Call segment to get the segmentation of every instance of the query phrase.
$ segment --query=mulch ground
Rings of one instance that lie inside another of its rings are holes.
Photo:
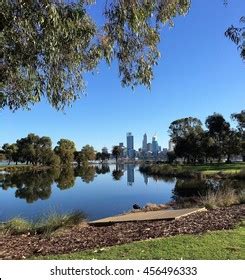
[[[82,227],[76,226],[69,230],[59,234],[51,236],[22,234],[24,235],[0,235],[0,259],[24,259],[33,256],[53,254],[60,254],[85,250],[90,249],[95,249],[115,245],[128,243],[136,241],[162,237],[173,236],[179,234],[201,234],[210,231],[234,228],[239,222],[245,218],[245,205],[234,206],[196,213],[173,221],[130,222],[99,227],[89,226]]]

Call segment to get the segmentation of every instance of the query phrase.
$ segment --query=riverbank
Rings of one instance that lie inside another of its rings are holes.
[[[147,175],[154,176],[162,176],[182,178],[196,178],[200,179],[211,178],[223,179],[227,178],[234,179],[245,179],[245,162],[240,162],[242,163],[238,163],[226,164],[227,163],[215,164],[192,165],[160,164],[144,164],[140,165],[139,170],[143,173]]]
[[[45,171],[49,169],[50,169],[54,168],[50,166],[36,165],[26,165],[22,164],[20,165],[10,165],[0,166],[0,172],[3,171],[9,173],[25,172],[36,171]]]
[[[154,259],[175,260],[229,260],[245,260],[245,246],[244,242],[245,232],[245,224],[241,224],[232,230],[228,230],[216,231],[198,235],[181,235],[165,238],[159,238],[154,240],[138,241],[128,244],[109,247],[96,250],[89,250],[67,254],[55,255],[50,255],[36,258],[34,259],[59,260],[76,260],[80,259],[85,260],[90,260],[94,259],[103,260],[150,260]]]
[[[48,236],[41,234],[32,235],[32,234],[13,235],[7,234],[0,236],[0,259],[21,259],[52,255],[65,254],[88,250],[98,250],[102,248],[122,244],[130,243],[134,241],[147,240],[155,238],[160,238],[184,234],[193,234],[197,235],[205,233],[209,231],[224,230],[232,229],[240,222],[244,219],[245,213],[245,205],[238,205],[230,207],[221,208],[193,214],[173,221],[136,222],[111,225],[111,226],[96,227],[85,224],[75,226],[62,232],[58,232]],[[124,257],[129,258],[129,254]]]

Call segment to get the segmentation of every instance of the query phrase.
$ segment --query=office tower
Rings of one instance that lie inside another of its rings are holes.
[[[158,145],[158,144],[156,135],[154,135],[152,139],[152,153],[155,155],[159,154],[158,153],[158,148],[159,150]]]
[[[103,147],[102,149],[102,153],[106,153],[107,155],[108,151],[107,147]]]
[[[147,145],[147,152],[151,152],[152,150],[152,145],[153,144],[149,143]]]
[[[134,144],[134,138],[132,134],[133,133],[128,132],[130,133],[127,133],[127,155],[129,158],[133,158],[135,157]]]
[[[142,151],[145,152],[147,151],[147,137],[146,132],[143,137],[142,146]]]
[[[124,146],[123,142],[120,142],[119,145],[119,147],[124,148]]]

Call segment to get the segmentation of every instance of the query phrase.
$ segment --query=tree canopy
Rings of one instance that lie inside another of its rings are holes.
[[[230,162],[231,156],[236,155],[244,155],[244,134],[242,128],[244,125],[244,110],[239,113],[231,114],[231,118],[237,120],[237,130],[231,128],[229,122],[227,122],[221,114],[215,113],[207,117],[205,123],[207,130],[203,130],[201,121],[199,119],[191,117],[179,119],[172,122],[169,128],[169,132],[171,139],[175,143],[174,154],[169,157],[176,156],[184,159],[184,161],[196,163],[197,162],[202,162],[216,159],[220,162],[222,158],[226,158],[227,162]]]
[[[105,60],[109,65],[113,60],[117,61],[119,74],[122,85],[134,87],[138,85],[143,85],[149,88],[153,77],[153,68],[157,63],[160,56],[158,48],[162,26],[167,23],[173,25],[175,16],[187,14],[190,7],[191,0],[108,0],[104,1],[104,9],[100,12],[104,19],[101,25],[97,24],[96,19],[91,16],[88,9],[90,5],[95,4],[95,0],[38,0],[34,1],[22,0],[5,0],[0,3],[1,10],[0,14],[1,48],[0,109],[6,107],[13,111],[19,108],[28,108],[45,97],[54,108],[62,109],[81,96],[81,93],[85,91],[85,82],[84,77],[85,73],[95,71],[100,61]],[[240,27],[230,26],[224,34],[236,43],[241,52],[241,57],[245,60],[245,16],[240,18]]]
[[[141,0],[112,0],[106,1],[104,11],[100,11],[104,16],[104,23],[100,27],[88,12],[88,6],[93,4],[93,0],[68,1],[64,0],[40,0],[34,1],[14,0],[7,0],[1,2],[1,57],[2,62],[1,77],[0,108],[8,107],[12,110],[20,108],[29,108],[33,104],[40,101],[45,96],[53,107],[60,109],[77,99],[85,88],[84,74],[95,70],[99,62],[104,58],[108,64],[117,59],[122,85],[127,86],[134,86],[141,84],[149,87],[153,76],[153,67],[157,62],[160,55],[157,48],[160,38],[161,25],[167,23],[173,24],[174,16],[187,14],[190,4],[190,0],[153,0],[149,1]]]

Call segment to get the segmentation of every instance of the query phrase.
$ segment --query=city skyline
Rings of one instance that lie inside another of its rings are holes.
[[[226,120],[232,123],[230,115],[243,109],[245,88],[244,77],[244,63],[240,57],[235,45],[223,35],[226,29],[232,24],[236,24],[241,15],[240,11],[244,9],[244,1],[240,0],[225,7],[221,1],[207,3],[203,1],[193,1],[190,13],[185,17],[176,17],[174,28],[165,27],[162,33],[162,39],[159,48],[162,54],[159,65],[154,68],[154,78],[151,91],[139,86],[133,91],[129,88],[121,87],[115,62],[109,68],[104,62],[99,66],[97,75],[86,74],[87,87],[86,95],[74,103],[71,108],[66,108],[65,113],[61,111],[55,111],[45,100],[32,107],[30,111],[20,110],[13,113],[6,109],[0,111],[0,147],[5,143],[12,143],[30,133],[50,136],[54,146],[62,138],[70,139],[74,141],[78,150],[87,144],[92,144],[98,151],[104,146],[109,148],[125,139],[125,134],[129,131],[133,131],[136,148],[142,145],[142,136],[145,132],[152,137],[157,132],[159,144],[163,147],[168,147],[169,136],[167,131],[171,122],[177,119],[190,116],[197,117],[204,123],[207,116],[215,112],[223,114]]]

